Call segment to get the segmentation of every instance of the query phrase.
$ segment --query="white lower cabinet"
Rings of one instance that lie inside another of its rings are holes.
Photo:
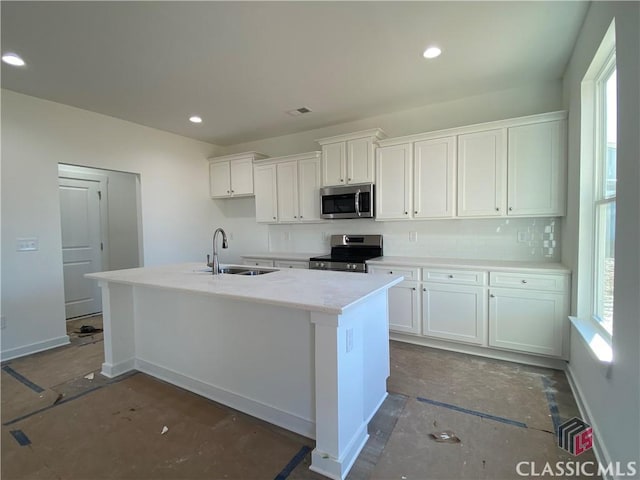
[[[309,269],[309,262],[301,261],[291,261],[275,260],[273,266],[277,268],[281,268],[283,269],[287,268],[302,269]]]
[[[418,282],[405,281],[389,289],[389,328],[393,331],[412,334],[420,334],[420,296],[418,290]]]
[[[422,288],[422,335],[444,339],[482,345],[486,345],[486,324],[487,318],[486,297],[486,287],[480,287],[457,285],[447,285],[432,283],[423,283]]]
[[[514,289],[495,288],[490,290],[489,313],[489,346],[531,353],[553,356],[561,356],[563,348],[563,326],[567,319],[567,303],[565,294],[543,292],[525,291]]]
[[[243,263],[246,265],[256,266],[267,267],[273,267],[274,265],[274,260],[255,258],[243,257]]]
[[[369,273],[386,274],[401,274],[405,276],[405,281],[389,290],[389,327],[391,332],[466,344],[496,350],[503,350],[550,357],[565,358],[568,338],[568,322],[569,274],[528,273],[434,268],[420,268],[403,265],[374,264],[369,267]]]

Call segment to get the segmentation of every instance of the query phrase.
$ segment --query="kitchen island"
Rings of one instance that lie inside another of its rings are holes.
[[[114,377],[136,369],[226,405],[315,440],[310,469],[334,479],[344,479],[367,440],[367,424],[386,397],[386,380],[389,375],[388,313],[387,291],[403,279],[399,276],[285,269],[254,276],[223,274],[214,276],[199,264],[182,264],[87,274],[89,278],[97,279],[102,290],[103,304],[105,359],[102,369],[103,376]]]

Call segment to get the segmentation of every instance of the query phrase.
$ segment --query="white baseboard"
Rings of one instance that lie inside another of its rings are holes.
[[[70,342],[68,335],[64,335],[62,336],[53,338],[15,348],[2,351],[0,355],[1,360],[5,361],[32,354],[69,344]]]
[[[136,368],[140,371],[192,392],[250,415],[299,434],[315,440],[315,422],[278,409],[251,399],[246,398],[234,393],[174,371],[140,359],[136,359]]]
[[[341,458],[339,459],[334,458],[321,451],[316,447],[312,452],[312,461],[309,469],[335,480],[342,480],[346,477],[369,438],[367,427],[367,423],[363,423],[360,427],[347,446]]]
[[[591,425],[594,432],[598,431],[597,425],[592,415],[589,407],[585,400],[580,387],[575,380],[571,367],[571,364],[567,364],[565,372],[572,392],[576,401],[582,420]],[[603,465],[608,465],[611,461],[611,457],[604,443],[600,442],[598,436],[594,435],[593,449],[598,462]],[[607,475],[604,480],[613,480],[614,477]]]
[[[113,378],[121,375],[127,373],[136,369],[136,361],[134,357],[116,364],[112,364],[105,362],[102,365],[102,369],[101,374],[109,378]]]

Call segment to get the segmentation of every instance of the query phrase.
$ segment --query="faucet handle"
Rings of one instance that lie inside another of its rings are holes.
[[[208,267],[212,267],[212,263],[210,261],[210,255],[208,254],[206,255],[207,259],[207,265]]]

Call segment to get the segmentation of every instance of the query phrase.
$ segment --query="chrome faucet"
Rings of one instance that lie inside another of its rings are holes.
[[[219,274],[219,264],[217,246],[217,236],[220,232],[222,235],[222,248],[228,248],[227,236],[225,232],[221,227],[215,230],[213,237],[213,255],[212,270],[212,274],[215,275]]]

